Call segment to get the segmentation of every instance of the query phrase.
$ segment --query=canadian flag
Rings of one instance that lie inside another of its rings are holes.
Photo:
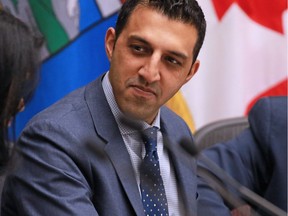
[[[192,80],[182,87],[181,93],[193,118],[195,128],[198,129],[204,125],[211,122],[222,119],[246,115],[249,110],[256,100],[260,97],[268,95],[287,95],[287,4],[285,0],[198,0],[205,14],[207,22],[207,32],[205,41],[199,57],[201,64],[200,68]]]

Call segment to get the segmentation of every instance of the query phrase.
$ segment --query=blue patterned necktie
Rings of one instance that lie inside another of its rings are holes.
[[[145,145],[146,153],[141,165],[140,172],[140,185],[144,210],[146,216],[169,216],[168,209],[168,205],[165,192],[163,181],[160,173],[160,169],[157,151],[157,127],[147,128],[142,134],[142,137]]]

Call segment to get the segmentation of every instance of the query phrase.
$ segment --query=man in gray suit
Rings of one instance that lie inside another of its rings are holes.
[[[141,195],[140,173],[139,169],[146,150],[140,138],[143,129],[157,127],[157,152],[167,200],[169,215],[196,215],[196,188],[195,161],[182,150],[179,144],[183,136],[193,140],[188,127],[181,118],[163,106],[197,71],[200,64],[197,57],[205,37],[206,24],[203,12],[195,0],[178,1],[146,0],[127,0],[123,5],[118,18],[115,29],[111,27],[107,31],[105,39],[106,52],[111,65],[109,71],[86,86],[73,92],[32,119],[23,131],[19,141],[19,147],[21,159],[17,168],[7,179],[4,189],[2,207],[2,215],[106,215],[145,215]]]

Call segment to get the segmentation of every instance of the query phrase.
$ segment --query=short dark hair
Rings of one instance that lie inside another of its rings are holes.
[[[142,5],[160,12],[164,15],[168,17],[169,19],[181,21],[181,22],[193,25],[196,28],[198,35],[197,41],[193,51],[193,64],[197,58],[201,48],[204,41],[206,30],[206,22],[204,14],[201,8],[196,0],[126,0],[121,9],[119,13],[115,28],[116,34],[116,41],[125,27],[127,23],[129,18],[135,9],[138,5]]]

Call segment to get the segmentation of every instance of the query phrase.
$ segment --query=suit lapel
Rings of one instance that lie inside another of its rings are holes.
[[[124,143],[122,139],[121,134],[118,140],[118,136],[113,140],[109,142],[108,143],[105,149],[113,164],[118,175],[122,185],[137,215],[144,215],[144,213],[141,198],[140,200],[140,195],[135,177],[135,176],[128,152],[127,151]]]
[[[180,152],[175,146],[170,148],[170,153],[173,166],[174,164],[175,173],[178,185],[179,191],[180,189],[179,193],[182,197],[183,203],[184,201],[185,215],[195,215],[196,209],[196,201],[195,203],[196,198],[196,194],[197,182],[195,170],[195,162],[193,158],[187,158],[187,155],[186,155],[181,152]]]
[[[197,210],[196,201],[196,191],[197,187],[196,170],[196,163],[195,159],[185,152],[185,151],[180,145],[181,138],[177,132],[177,128],[167,122],[165,117],[165,113],[161,111],[161,128],[163,136],[164,142],[165,147],[168,149],[169,155],[171,161],[174,166],[175,173],[177,181],[177,185],[179,189],[179,195],[181,196],[184,203],[185,215],[196,215]]]
[[[108,103],[104,94],[101,82],[102,77],[96,80],[88,85],[86,89],[85,96],[89,110],[90,110],[97,134],[104,139],[107,144],[105,150],[113,165],[126,194],[137,215],[144,215],[143,208],[138,188],[130,158],[119,130],[117,124],[111,111]]]

